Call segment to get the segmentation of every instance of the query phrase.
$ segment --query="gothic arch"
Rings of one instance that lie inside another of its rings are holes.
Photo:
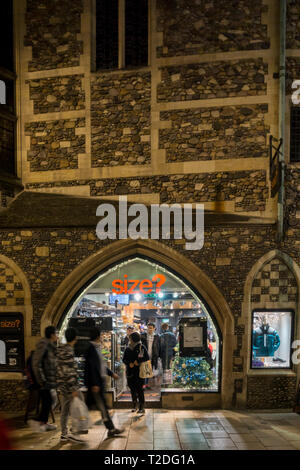
[[[16,289],[13,296],[10,295],[9,302],[5,302],[5,305],[0,305],[0,313],[16,312],[17,311],[23,314],[24,318],[24,329],[25,351],[26,356],[30,349],[31,327],[31,323],[33,316],[33,310],[31,300],[31,291],[29,283],[22,269],[11,259],[0,253],[0,269],[5,273],[13,272],[14,276],[18,279],[14,282],[14,286]],[[6,284],[7,291],[12,289]],[[18,285],[19,283],[22,287],[22,290]]]
[[[279,259],[281,263],[285,264],[293,275],[297,285],[297,296],[293,306],[286,302],[276,304],[277,308],[293,308],[295,311],[295,323],[294,338],[296,339],[300,337],[300,328],[299,319],[300,315],[299,304],[300,282],[300,269],[297,263],[287,254],[276,249],[267,253],[263,256],[254,264],[247,277],[244,288],[244,300],[242,308],[243,314],[243,318],[246,328],[246,337],[244,354],[247,359],[247,364],[246,373],[254,373],[250,371],[251,337],[251,315],[254,305],[256,309],[257,304],[251,301],[251,297],[253,281],[257,278],[258,273],[263,270],[265,266],[274,260]],[[293,370],[287,371],[280,371],[282,374],[293,375],[297,374],[297,381],[299,380],[300,374],[300,368],[298,367]],[[262,372],[267,375],[278,374],[278,371],[266,370],[262,371],[255,371],[256,375]]]
[[[58,287],[47,305],[41,320],[41,332],[49,324],[57,325],[64,314],[69,303],[83,286],[95,275],[112,265],[122,261],[125,257],[137,255],[146,257],[161,264],[177,273],[182,279],[187,281],[209,306],[222,333],[223,340],[222,357],[222,407],[230,407],[233,388],[231,371],[232,367],[232,357],[234,326],[233,316],[225,299],[217,287],[200,268],[183,255],[161,243],[151,240],[120,240],[108,245],[89,257],[73,270]]]

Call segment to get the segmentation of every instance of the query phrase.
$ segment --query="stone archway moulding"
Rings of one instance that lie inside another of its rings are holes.
[[[256,262],[248,274],[244,287],[244,300],[242,308],[243,315],[242,315],[245,326],[245,340],[243,350],[243,354],[247,361],[247,366],[244,374],[259,375],[262,373],[266,375],[278,374],[293,375],[296,373],[292,371],[282,371],[262,370],[254,371],[250,370],[251,338],[251,309],[252,311],[251,296],[252,284],[258,273],[264,266],[275,258],[279,258],[284,263],[285,263],[294,275],[297,283],[298,293],[298,297],[300,292],[300,269],[296,262],[287,254],[276,249],[267,253]],[[295,315],[295,322],[294,339],[300,339],[300,326],[299,318],[300,314],[299,309],[299,300],[297,300]],[[300,368],[297,367],[297,378],[299,381],[300,373]],[[245,395],[242,400],[246,403],[247,399]]]
[[[64,279],[55,292],[47,305],[41,320],[41,332],[49,324],[57,325],[68,305],[82,287],[96,274],[106,269],[111,265],[122,261],[125,257],[137,255],[147,257],[168,267],[192,285],[208,304],[217,322],[222,333],[223,341],[222,372],[222,402],[224,407],[230,407],[233,388],[232,379],[232,357],[234,325],[234,320],[228,305],[222,294],[215,285],[201,269],[187,258],[173,249],[159,242],[151,240],[121,240],[110,244],[89,257],[78,266]]]
[[[13,260],[9,258],[4,255],[0,254],[0,262],[8,266],[14,273],[18,278],[22,285],[24,293],[24,305],[4,306],[0,307],[0,313],[19,312],[23,314],[24,318],[24,335],[25,351],[25,355],[28,355],[31,345],[29,344],[31,339],[31,323],[33,316],[33,309],[31,301],[31,291],[29,283],[23,271]]]

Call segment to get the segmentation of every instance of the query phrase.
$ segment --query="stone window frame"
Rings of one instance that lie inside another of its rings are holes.
[[[281,307],[283,308],[252,308],[251,315],[251,326],[250,333],[251,337],[250,344],[250,366],[249,370],[253,373],[254,372],[260,374],[266,373],[268,371],[281,371],[285,372],[290,371],[294,371],[294,365],[292,361],[292,356],[293,352],[292,345],[295,339],[295,322],[296,314],[294,308],[287,308]],[[252,330],[254,318],[254,313],[265,313],[267,314],[272,312],[276,313],[285,312],[289,312],[291,315],[291,319],[290,342],[290,367],[276,367],[259,368],[253,367],[252,361],[253,343]]]
[[[118,54],[118,67],[110,70],[117,71],[127,69],[125,62],[125,4],[126,0],[118,0],[118,29],[119,33]],[[96,0],[91,0],[91,13],[92,21],[91,30],[92,28],[91,35],[92,42],[91,47],[91,72],[101,72],[101,70],[98,70],[96,66]],[[151,63],[151,0],[148,0],[148,62],[147,66],[149,67]],[[141,66],[135,67],[135,69],[143,68],[147,67],[145,65]]]

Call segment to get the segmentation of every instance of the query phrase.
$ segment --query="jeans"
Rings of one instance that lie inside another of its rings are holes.
[[[61,434],[64,436],[68,434],[68,428],[67,426],[68,420],[70,413],[70,409],[71,403],[73,398],[72,393],[62,393],[61,415]],[[83,394],[79,390],[78,392],[78,396],[83,402],[84,400]]]
[[[103,390],[102,391],[101,387],[99,392],[92,392],[93,397],[97,408],[101,413],[103,422],[105,426],[108,430],[110,430],[114,429],[114,425],[109,414],[107,405]]]
[[[142,379],[138,377],[134,377],[132,378],[127,378],[128,385],[130,389],[132,397],[133,404],[136,405],[139,399],[139,408],[143,410],[145,401],[143,387],[144,379]]]
[[[52,403],[52,399],[51,395],[50,390],[46,389],[40,389],[40,396],[42,404],[41,409],[39,416],[37,420],[38,421],[42,423],[46,423],[48,422],[49,414],[51,409]]]

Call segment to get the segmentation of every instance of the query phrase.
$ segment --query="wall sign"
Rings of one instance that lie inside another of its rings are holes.
[[[179,355],[182,357],[199,357],[206,356],[207,350],[207,320],[203,318],[190,318],[186,317],[179,320]]]
[[[20,371],[24,369],[25,365],[24,342],[24,322],[23,315],[19,313],[0,313],[0,371]]]

